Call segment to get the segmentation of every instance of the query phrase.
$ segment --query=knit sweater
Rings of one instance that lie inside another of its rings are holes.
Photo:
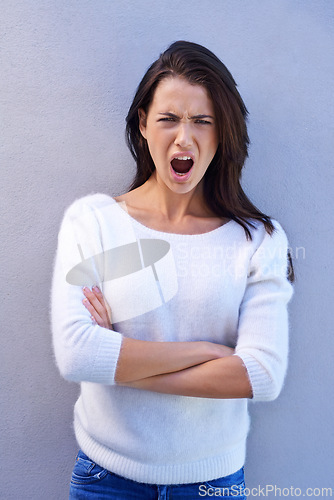
[[[150,341],[209,341],[233,347],[245,366],[253,389],[253,401],[268,401],[276,398],[282,387],[287,366],[288,344],[288,323],[287,304],[294,291],[287,277],[287,238],[280,224],[274,220],[275,232],[269,236],[261,222],[253,220],[252,240],[247,240],[244,229],[233,220],[207,233],[192,235],[166,233],[146,227],[128,214],[125,205],[104,194],[92,194],[77,200],[66,210],[60,229],[54,265],[51,295],[51,319],[56,362],[63,377],[81,384],[81,391],[74,410],[74,429],[79,446],[89,457],[104,468],[136,481],[159,484],[176,484],[206,481],[233,473],[244,465],[249,419],[246,399],[215,399],[165,394],[116,385],[115,372],[123,336]],[[111,308],[113,331],[92,323],[90,314],[83,304],[82,286],[99,285]]]

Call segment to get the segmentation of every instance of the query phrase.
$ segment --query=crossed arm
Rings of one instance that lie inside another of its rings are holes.
[[[133,339],[124,337],[117,365],[115,380],[118,385],[127,386],[139,389],[171,394],[196,397],[219,398],[252,398],[252,390],[248,375],[242,360],[234,354],[234,350],[226,346],[204,341],[184,342],[156,342]],[[98,289],[92,290],[85,288],[83,303],[97,324],[105,328],[112,329],[111,318],[111,311],[102,294]]]

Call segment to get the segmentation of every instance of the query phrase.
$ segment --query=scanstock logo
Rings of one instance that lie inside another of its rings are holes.
[[[66,274],[66,281],[71,285],[92,287],[94,285],[99,285],[112,311],[113,322],[118,322],[130,319],[155,309],[172,299],[176,295],[178,288],[176,268],[169,241],[161,239],[137,239],[132,224],[131,219],[124,208],[119,207],[120,203],[112,203],[102,208],[94,209],[94,214],[90,213],[84,214],[80,217],[72,220],[72,233],[71,237],[75,239],[77,250],[77,262]],[[108,234],[114,234],[116,239],[107,241],[111,247],[93,255],[94,245],[89,229],[91,222],[88,218],[93,216],[108,227]]]

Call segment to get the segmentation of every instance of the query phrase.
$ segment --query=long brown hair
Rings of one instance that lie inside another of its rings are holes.
[[[147,181],[155,169],[146,141],[140,132],[138,110],[142,109],[147,113],[157,87],[163,79],[174,76],[183,77],[192,84],[197,84],[205,87],[214,105],[219,143],[217,151],[206,172],[203,179],[203,194],[208,207],[218,216],[232,219],[242,226],[248,239],[252,239],[250,228],[255,226],[250,219],[262,221],[267,232],[271,235],[275,229],[270,217],[261,212],[248,198],[241,187],[241,172],[248,154],[249,140],[246,123],[248,112],[244,103],[237,89],[237,85],[228,69],[211,51],[201,45],[184,41],[176,41],[149,67],[138,87],[126,119],[126,137],[128,146],[137,164],[137,172],[129,190],[137,188]],[[290,281],[294,282],[294,275],[291,256],[288,251],[288,277]]]

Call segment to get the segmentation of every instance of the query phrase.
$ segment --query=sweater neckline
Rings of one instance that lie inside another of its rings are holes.
[[[207,232],[194,234],[176,233],[163,231],[152,228],[140,222],[132,216],[126,211],[123,208],[119,207],[122,210],[126,212],[128,217],[134,225],[148,232],[152,232],[158,235],[163,235],[167,237],[174,238],[179,238],[192,239],[214,236],[220,232],[222,232],[226,230],[228,226],[230,227],[236,222],[232,219],[218,227],[212,230]],[[112,197],[107,195],[114,203],[119,205],[119,202]]]

